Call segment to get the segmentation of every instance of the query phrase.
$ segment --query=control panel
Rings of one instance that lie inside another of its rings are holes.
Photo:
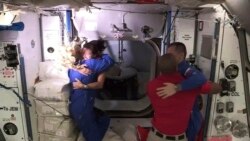
[[[10,42],[0,42],[0,97],[1,95],[0,104],[0,140],[3,141],[28,141],[26,123],[24,109],[24,105],[22,101],[18,98],[16,94],[22,97],[22,89],[20,72],[19,63],[19,56],[18,49],[17,45],[14,44]],[[14,91],[17,93],[15,94],[14,95]]]
[[[221,66],[223,73],[222,78],[219,79],[219,83],[221,84],[223,90],[221,92],[217,101],[215,105],[216,107],[214,123],[214,126],[216,130],[219,135],[227,134],[231,133],[233,137],[238,138],[242,138],[246,136],[248,131],[246,127],[247,127],[246,123],[245,123],[241,121],[237,118],[232,118],[232,115],[239,113],[245,114],[243,110],[239,110],[239,104],[235,103],[240,96],[240,90],[236,87],[237,85],[236,80],[238,83],[239,69],[239,68],[237,64],[230,64],[224,69],[225,65],[224,61],[222,61]]]
[[[19,63],[17,58],[18,56],[17,46],[10,43],[4,42],[0,42],[0,83],[8,87],[17,87],[17,67]]]
[[[223,89],[220,93],[208,96],[205,116],[203,140],[210,141],[250,141],[249,108],[248,90],[250,77],[245,75],[246,71],[245,63],[249,57],[249,52],[244,52],[242,51],[246,44],[248,45],[247,49],[249,49],[250,40],[245,43],[245,37],[240,39],[234,24],[229,24],[224,22],[233,20],[226,10],[222,7],[218,6],[214,11],[214,12],[203,14],[202,13],[198,15],[203,27],[201,30],[197,28],[197,49],[195,51],[199,65],[203,71],[202,72],[207,78],[216,83],[220,83]],[[204,22],[212,19],[216,22]],[[245,35],[250,39],[249,34]]]

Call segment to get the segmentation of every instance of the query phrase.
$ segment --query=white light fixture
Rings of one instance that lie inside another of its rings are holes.
[[[217,4],[205,4],[198,7],[203,8],[213,8],[219,5]]]
[[[0,12],[0,25],[3,26],[10,26],[12,23],[15,17],[15,15],[14,15],[10,12]]]
[[[137,34],[136,35],[132,35],[133,40],[134,39],[138,39],[139,37]]]

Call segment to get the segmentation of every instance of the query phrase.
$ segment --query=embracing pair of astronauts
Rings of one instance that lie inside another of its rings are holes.
[[[196,141],[197,136],[201,128],[202,122],[202,116],[199,109],[198,102],[198,97],[201,93],[210,94],[214,94],[219,93],[222,89],[220,85],[214,83],[208,82],[203,74],[194,67],[188,63],[185,59],[187,53],[186,48],[184,44],[179,42],[174,42],[168,46],[167,50],[167,54],[160,57],[158,64],[158,68],[161,74],[153,80],[148,84],[148,95],[152,104],[154,111],[154,116],[152,120],[153,127],[148,136],[147,141],[164,141],[168,140],[189,141]]]
[[[70,99],[69,109],[71,117],[75,123],[77,127],[81,132],[86,141],[101,141],[105,134],[109,126],[110,120],[108,116],[94,108],[94,104],[95,98],[98,93],[98,89],[102,88],[104,83],[105,77],[104,72],[110,68],[115,62],[107,55],[102,53],[105,48],[104,44],[105,42],[101,40],[95,40],[84,44],[83,48],[75,48],[74,57],[75,55],[77,61],[75,65],[80,66],[73,69],[69,69],[68,74],[70,81],[71,86]]]
[[[197,103],[195,100],[196,96],[201,92],[208,92],[212,93],[218,92],[219,86],[207,82],[203,74],[191,66],[185,61],[186,51],[185,44],[176,42],[171,44],[170,45],[167,52],[173,54],[177,68],[174,72],[178,70],[178,78],[171,82],[172,75],[168,76],[166,80],[164,79],[157,85],[151,84],[155,82],[149,82],[148,93],[155,111],[155,114],[153,120],[154,133],[156,130],[167,135],[178,135],[183,134],[186,129],[189,118],[190,117],[190,122],[185,137],[187,136],[189,141],[194,141],[202,122],[202,118]],[[103,53],[105,48],[104,41],[98,40],[94,40],[84,45],[79,56],[83,58],[78,60],[79,65],[84,66],[80,70],[72,69],[69,70],[69,76],[72,87],[70,98],[70,103],[69,108],[71,116],[74,121],[87,141],[101,141],[108,128],[110,120],[106,114],[97,115],[94,106],[95,97],[98,93],[97,89],[103,88],[105,77],[104,72],[114,65],[114,61],[109,56]],[[187,104],[184,113],[180,113],[180,115],[172,115],[177,117],[179,116],[184,118],[180,124],[173,125],[173,127],[168,125],[170,123],[176,123],[171,121],[171,119],[166,119],[158,120],[157,114],[159,113],[170,117],[169,108],[170,110],[178,111],[178,106],[171,105],[171,102],[162,102],[167,103],[166,108],[158,110],[156,107],[160,102],[155,105],[154,97],[150,94],[157,94],[160,99],[168,101],[171,98],[166,98],[172,95],[177,96],[182,95],[184,96],[184,100],[179,99],[180,104],[185,103],[185,96],[187,96]],[[160,61],[165,67],[169,64],[165,64],[171,61],[171,57],[164,60]],[[192,96],[188,96],[190,94],[185,94],[185,90],[193,94]],[[170,129],[174,132],[163,132],[166,130]],[[162,124],[162,121],[166,121],[166,124]],[[149,135],[149,140],[152,135],[151,132]],[[160,71],[164,68],[159,67]],[[173,131],[175,127],[177,132]],[[164,83],[166,86],[162,87]],[[159,79],[160,76],[155,79]],[[182,93],[184,94],[177,94]]]

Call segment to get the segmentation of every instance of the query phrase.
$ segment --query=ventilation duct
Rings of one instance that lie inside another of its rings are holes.
[[[191,7],[189,8],[193,8],[206,4],[220,4],[226,1],[224,0],[165,0],[165,3],[170,5],[173,6],[188,8]]]
[[[0,2],[5,3],[3,4],[8,4],[18,6],[33,6],[43,8],[53,7],[66,5],[70,7],[71,8],[78,8],[86,6],[84,5],[88,5],[90,4],[90,0],[0,0]]]

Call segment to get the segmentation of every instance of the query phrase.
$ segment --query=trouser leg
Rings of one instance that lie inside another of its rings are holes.
[[[188,140],[189,141],[195,141],[197,136],[198,135],[201,128],[203,119],[200,111],[199,108],[197,98],[194,104],[192,112],[190,118],[188,126],[186,133]]]
[[[95,112],[93,108],[94,104],[94,99],[87,97],[86,97],[76,101],[70,104],[70,112],[72,117],[78,128],[79,128],[86,140],[87,141],[101,141],[108,128],[110,120],[108,117],[103,115],[104,116],[97,117]]]
[[[99,128],[99,131],[101,132],[99,132],[101,136],[104,136],[106,132],[108,129],[110,123],[110,119],[106,113],[98,109],[98,110],[95,108],[96,120],[97,124]],[[97,111],[99,112],[97,113],[96,113]]]

